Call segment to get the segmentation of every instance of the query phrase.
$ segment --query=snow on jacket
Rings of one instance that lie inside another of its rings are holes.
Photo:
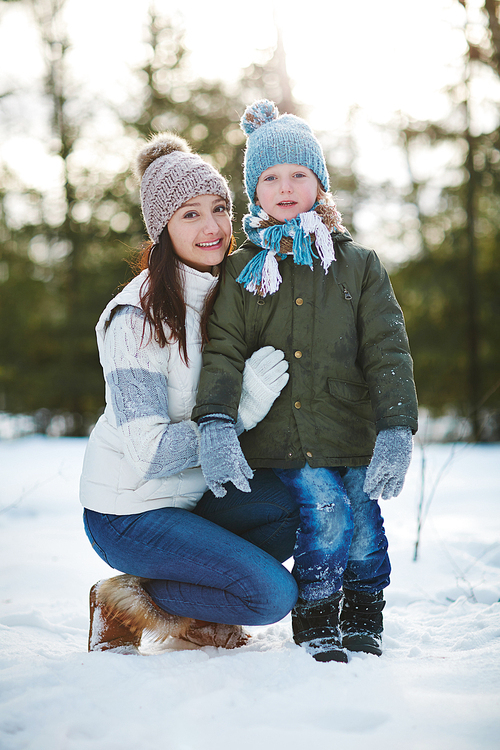
[[[275,294],[261,298],[245,290],[235,279],[260,248],[249,241],[228,258],[225,278],[209,323],[210,344],[205,347],[194,420],[211,413],[224,413],[236,418],[244,361],[255,349],[269,344],[283,350],[289,363],[290,380],[264,420],[253,430],[242,435],[239,441],[251,468],[271,467],[298,468],[308,462],[312,467],[367,465],[371,458],[377,431],[391,427],[408,426],[415,432],[417,428],[417,406],[412,364],[402,311],[396,300],[387,273],[374,252],[356,244],[348,234],[334,233],[336,259],[326,275],[317,260],[313,269],[295,264],[290,256],[278,264],[283,281]]]
[[[195,400],[202,360],[200,319],[206,297],[218,281],[209,273],[202,273],[182,264],[184,293],[186,304],[186,330],[189,367],[182,361],[177,343],[161,348],[155,340],[150,338],[148,326],[143,338],[144,315],[140,305],[140,289],[149,276],[146,270],[132,280],[106,307],[96,326],[99,355],[105,378],[106,406],[90,437],[85,455],[80,486],[80,498],[83,506],[97,512],[121,515],[132,514],[168,506],[192,509],[207,489],[199,464],[199,435],[197,425],[189,419]]]

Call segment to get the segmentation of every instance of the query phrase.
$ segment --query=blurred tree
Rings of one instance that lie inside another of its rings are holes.
[[[450,114],[444,122],[399,122],[399,130],[411,177],[411,189],[406,199],[416,206],[422,237],[421,253],[392,274],[393,285],[404,309],[413,352],[420,403],[438,413],[452,409],[470,419],[475,440],[500,438],[500,329],[498,322],[500,311],[500,260],[497,249],[500,241],[500,139],[498,104],[481,96],[481,86],[494,91],[499,83],[500,37],[498,31],[499,2],[486,1],[480,15],[477,5],[458,0],[463,7],[463,32],[467,45],[459,81],[449,90]],[[430,151],[433,173],[424,174],[420,165]],[[445,166],[440,172],[436,167],[440,162]]]
[[[123,246],[119,241],[130,217],[120,209],[118,183],[125,175],[110,175],[102,168],[93,172],[92,167],[101,163],[97,152],[104,149],[96,144],[92,165],[84,166],[81,156],[85,143],[85,127],[92,113],[81,99],[81,94],[68,78],[66,61],[69,47],[62,18],[64,0],[29,0],[41,42],[46,72],[44,84],[45,100],[50,106],[50,126],[41,130],[46,142],[46,158],[59,172],[59,186],[44,193],[26,189],[12,174],[5,173],[5,192],[2,196],[0,261],[1,275],[0,315],[3,323],[0,333],[0,380],[1,408],[11,413],[36,413],[42,431],[52,422],[58,432],[75,435],[84,435],[102,407],[103,395],[102,379],[96,356],[94,325],[110,294],[110,278],[114,289],[124,277]]]

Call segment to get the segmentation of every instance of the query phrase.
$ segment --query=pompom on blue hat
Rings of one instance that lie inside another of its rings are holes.
[[[241,128],[248,137],[244,161],[244,176],[246,191],[251,203],[254,203],[257,184],[260,176],[265,170],[277,164],[297,164],[311,169],[317,176],[326,193],[329,189],[329,177],[323,152],[320,144],[307,123],[302,119],[292,114],[280,115],[275,103],[265,99],[256,101],[245,110],[240,123]]]

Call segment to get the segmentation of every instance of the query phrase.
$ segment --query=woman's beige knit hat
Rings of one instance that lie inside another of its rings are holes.
[[[198,155],[191,152],[190,146],[184,139],[170,132],[163,132],[155,135],[137,154],[136,173],[140,181],[141,202],[144,220],[149,236],[153,243],[157,243],[161,233],[176,210],[190,199],[199,195],[217,195],[224,199],[230,214],[232,209],[231,197],[227,182],[216,170]]]

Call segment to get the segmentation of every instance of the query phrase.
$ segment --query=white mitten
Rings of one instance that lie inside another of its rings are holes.
[[[258,350],[246,361],[243,373],[242,391],[239,406],[238,414],[237,431],[241,427],[245,430],[249,430],[256,426],[268,413],[272,405],[287,383],[289,378],[288,369],[288,363],[284,358],[284,353],[271,346],[267,346]]]

